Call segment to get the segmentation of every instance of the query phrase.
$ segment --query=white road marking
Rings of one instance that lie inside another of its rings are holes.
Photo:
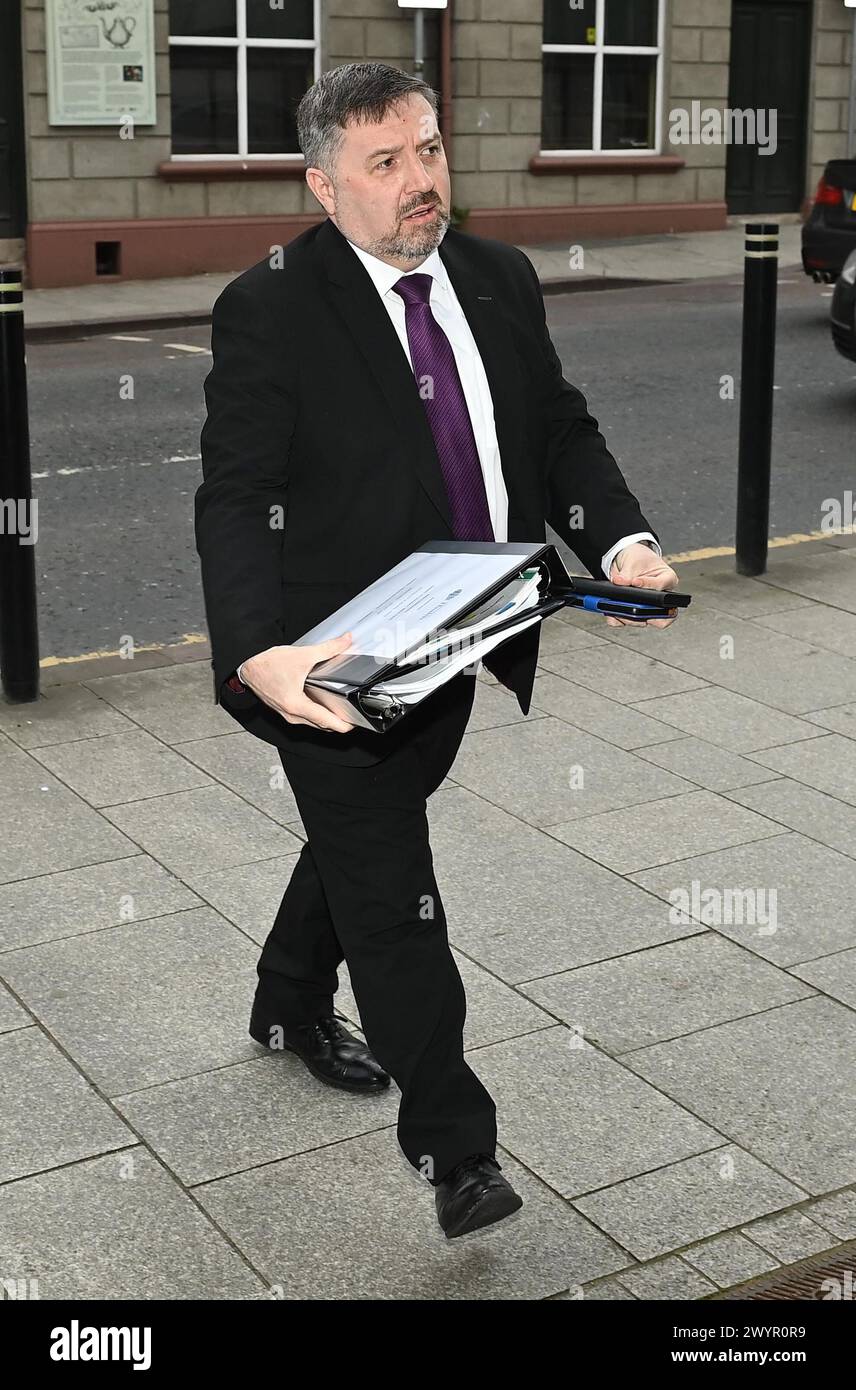
[[[201,461],[201,453],[191,455],[178,455],[159,460],[137,461],[132,461],[128,464],[94,464],[77,467],[65,467],[50,471],[35,472],[31,475],[33,480],[41,480],[54,476],[69,476],[94,471],[100,472],[107,471],[114,471],[124,466],[139,467],[153,467],[158,463],[167,464]]]
[[[116,341],[139,342],[151,342],[152,338],[132,335],[124,335],[118,334],[116,335],[110,335],[111,340]]]
[[[211,350],[207,348],[177,343],[165,343],[164,347],[180,351],[196,354],[207,355],[212,356]]]

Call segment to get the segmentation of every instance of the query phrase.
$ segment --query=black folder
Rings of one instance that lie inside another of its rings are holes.
[[[569,574],[555,546],[548,543],[440,541],[427,543],[413,554],[488,555],[508,557],[501,576],[480,592],[461,591],[461,603],[440,627],[428,629],[415,641],[402,642],[400,650],[381,658],[365,653],[344,653],[313,668],[306,680],[306,694],[353,725],[381,732],[393,726],[434,691],[408,701],[378,690],[378,686],[421,668],[430,675],[432,665],[464,648],[454,632],[462,621],[525,571],[539,570],[536,603],[483,630],[486,639],[507,630],[509,635],[568,606],[615,613],[639,621],[688,605],[690,596],[668,591],[625,588]],[[441,639],[447,633],[450,641],[427,657],[410,661],[407,654],[418,651],[426,640]],[[297,645],[319,640],[309,632]],[[344,617],[340,631],[349,630]],[[327,622],[335,623],[336,613]]]

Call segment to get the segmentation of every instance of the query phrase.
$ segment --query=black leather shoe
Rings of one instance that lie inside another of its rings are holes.
[[[506,1179],[500,1176],[501,1166],[494,1158],[486,1154],[477,1154],[468,1157],[453,1168],[444,1179],[435,1185],[435,1201],[438,1220],[447,1238],[459,1237],[503,1219],[522,1207],[522,1199],[513,1189]]]
[[[373,1056],[364,1041],[350,1033],[341,1024],[339,1014],[322,1015],[310,1023],[288,1028],[267,1019],[258,1003],[254,1001],[249,1028],[250,1037],[270,1051],[287,1050],[298,1055],[313,1075],[324,1083],[349,1091],[367,1094],[380,1092],[389,1087],[390,1078]]]

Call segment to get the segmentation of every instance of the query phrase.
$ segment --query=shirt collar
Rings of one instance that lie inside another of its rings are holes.
[[[439,254],[439,248],[435,249],[414,271],[402,271],[366,251],[348,239],[349,245],[364,265],[380,295],[386,295],[403,275],[418,273],[429,274],[439,288],[446,290],[448,283],[446,269]]]

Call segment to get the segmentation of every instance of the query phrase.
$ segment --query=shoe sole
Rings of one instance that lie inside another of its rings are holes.
[[[445,1231],[446,1239],[460,1238],[484,1228],[510,1216],[519,1211],[523,1204],[523,1200],[516,1192],[504,1190],[491,1190],[483,1194],[453,1227]]]
[[[275,1054],[287,1051],[298,1057],[313,1076],[324,1084],[336,1088],[363,1095],[381,1094],[389,1088],[390,1081],[374,1083],[368,1085],[344,1080],[336,1080],[325,1075],[319,1071],[294,1047],[286,1042],[281,1048],[273,1048],[249,1029],[250,1037],[268,1053]]]

